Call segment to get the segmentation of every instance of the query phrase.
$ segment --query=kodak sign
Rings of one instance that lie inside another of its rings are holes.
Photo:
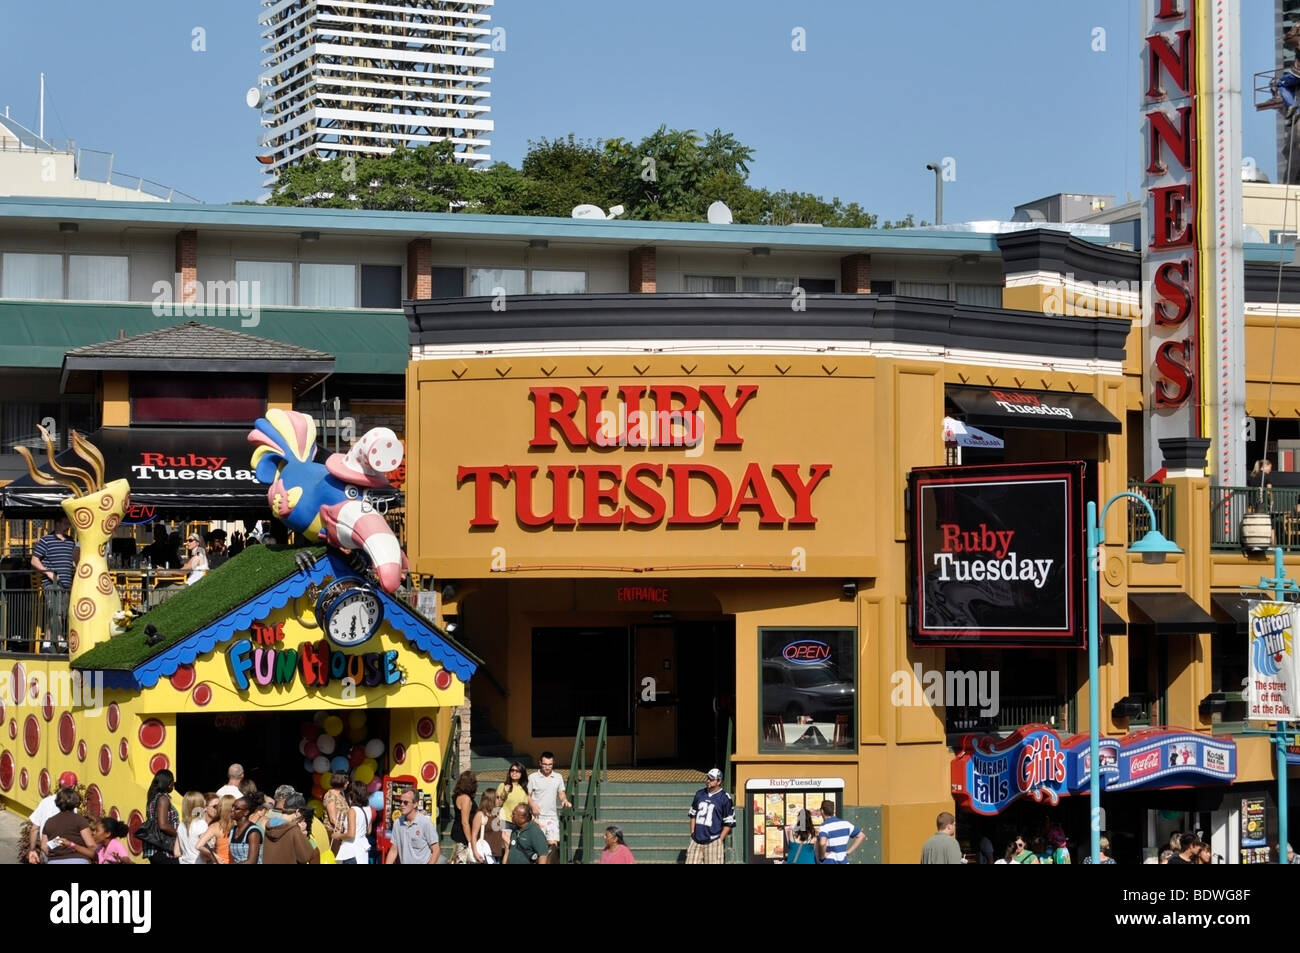
[[[528,393],[531,438],[520,449],[520,462],[457,467],[457,490],[473,496],[472,528],[492,528],[512,515],[519,525],[530,529],[576,527],[689,527],[734,526],[746,521],[762,527],[809,527],[817,524],[815,493],[832,472],[831,463],[744,459],[745,410],[759,399],[760,385],[638,384],[530,387]],[[723,451],[710,457],[726,459],[723,466],[699,460],[706,450]]]

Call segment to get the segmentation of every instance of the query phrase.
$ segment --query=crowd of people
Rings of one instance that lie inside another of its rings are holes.
[[[462,772],[453,791],[452,856],[444,859],[433,819],[420,810],[421,800],[418,788],[399,792],[388,829],[389,847],[380,855],[374,834],[382,818],[383,798],[345,772],[334,772],[319,818],[303,794],[284,784],[271,795],[263,794],[237,763],[228,769],[227,783],[210,794],[191,789],[176,800],[175,777],[168,769],[156,772],[146,796],[143,823],[133,832],[113,817],[87,818],[79,810],[84,805],[75,773],[67,770],[58,778],[58,789],[39,803],[20,837],[20,861],[31,864],[131,863],[123,839],[132,834],[140,842],[142,858],[150,864],[384,864],[477,863],[544,864],[558,862],[559,810],[572,806],[551,752],[543,752],[538,770],[530,775],[521,761],[511,764],[504,782],[481,792],[473,771]],[[636,863],[620,829],[614,825],[606,829],[600,863]]]

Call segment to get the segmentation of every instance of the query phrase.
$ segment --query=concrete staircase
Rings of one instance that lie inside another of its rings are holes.
[[[601,788],[600,815],[595,824],[597,846],[602,845],[601,832],[610,825],[617,825],[623,829],[625,839],[638,864],[665,864],[684,863],[689,836],[689,813],[691,798],[703,786],[703,781],[607,781]]]
[[[516,753],[510,743],[483,717],[478,714],[479,709],[471,709],[470,738],[471,763],[469,767],[480,781],[480,792],[486,780],[490,780],[495,784],[504,781],[509,764],[516,760],[521,760],[530,771],[535,770],[536,762],[530,755]]]

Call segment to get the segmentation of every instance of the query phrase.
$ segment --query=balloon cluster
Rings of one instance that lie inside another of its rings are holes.
[[[308,805],[315,809],[317,816],[324,816],[323,796],[331,788],[331,775],[337,772],[350,774],[353,780],[363,782],[372,796],[379,791],[381,799],[380,759],[385,752],[385,743],[381,738],[368,737],[366,713],[361,711],[347,713],[346,728],[342,716],[322,711],[316,713],[314,721],[302,723],[299,750],[304,758],[303,767],[312,777],[311,799]]]

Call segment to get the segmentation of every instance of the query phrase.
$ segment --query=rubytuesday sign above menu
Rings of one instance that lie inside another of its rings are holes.
[[[916,469],[910,475],[912,526],[913,639],[918,645],[977,644],[996,646],[1082,646],[1085,626],[1084,595],[1083,462],[1073,462]]]

